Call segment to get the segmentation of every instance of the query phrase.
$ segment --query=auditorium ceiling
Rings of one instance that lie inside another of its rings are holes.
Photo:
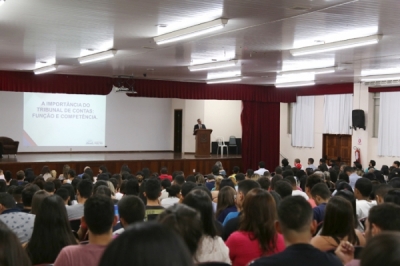
[[[139,78],[196,82],[205,82],[208,78],[231,71],[241,75],[243,84],[271,85],[275,83],[277,71],[311,68],[338,67],[336,72],[316,76],[316,84],[359,82],[362,71],[378,73],[400,68],[400,0],[185,0],[7,0],[0,7],[0,70],[17,71],[27,71],[53,64],[57,64],[56,74],[103,76],[132,75]],[[228,19],[226,26],[221,30],[201,36],[157,46],[153,37],[220,18]],[[301,56],[292,56],[290,49],[339,41],[373,35],[382,35],[378,44]],[[231,59],[240,60],[237,65],[226,70],[201,71],[191,72],[187,67],[192,64],[206,63]],[[76,58],[111,49],[117,50],[115,57],[107,60],[81,65]]]

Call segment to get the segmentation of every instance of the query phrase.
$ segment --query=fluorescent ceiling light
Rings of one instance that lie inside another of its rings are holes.
[[[0,6],[4,4],[5,2],[5,0],[0,0]]]
[[[225,83],[240,81],[241,81],[242,78],[240,77],[232,77],[228,78],[224,78],[218,79],[207,80],[207,84]]]
[[[241,70],[236,70],[234,71],[217,72],[209,73],[207,74],[207,78],[208,80],[215,79],[226,78],[237,77],[242,75]]]
[[[33,70],[36,75],[45,73],[53,71],[55,71],[57,67],[55,65],[52,65],[48,66],[40,68]]]
[[[81,64],[102,60],[114,57],[117,51],[115,50],[108,50],[110,51],[102,52],[98,53],[82,57],[79,57],[78,60],[80,63]]]
[[[396,79],[400,79],[400,73],[397,74],[383,75],[368,76],[360,78],[362,82],[379,81],[391,80]]]
[[[215,31],[223,28],[228,21],[227,19],[218,19],[216,20],[200,24],[190,27],[175,31],[168,33],[155,37],[154,36],[154,41],[159,45],[166,43],[173,42],[201,35]]]
[[[203,70],[216,69],[230,67],[235,66],[238,62],[238,60],[232,60],[228,61],[225,61],[215,62],[197,65],[188,66],[189,70],[192,71],[198,71]]]
[[[382,75],[396,74],[400,73],[400,68],[389,68],[385,69],[378,69],[362,70],[361,72],[361,76],[365,76]]]
[[[335,42],[318,45],[294,49],[290,50],[290,52],[293,56],[297,56],[311,54],[344,49],[350,48],[378,43],[379,41],[382,37],[381,35],[374,35],[372,36],[364,37]]]
[[[313,74],[309,74],[309,73],[307,74],[295,74],[283,76],[278,75],[276,78],[276,82],[277,84],[282,83],[287,83],[297,82],[308,81],[306,82],[314,81],[315,79],[315,75]]]
[[[277,88],[295,87],[306,86],[310,86],[315,85],[315,82],[313,81],[301,81],[299,82],[280,83],[276,83],[275,86]]]
[[[297,74],[312,74],[314,75],[319,74],[334,73],[336,69],[336,67],[329,67],[325,68],[309,69],[294,70],[290,71],[279,71],[278,73],[283,76]]]

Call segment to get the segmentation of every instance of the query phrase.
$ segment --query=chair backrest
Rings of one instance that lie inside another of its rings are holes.
[[[219,146],[224,144],[223,138],[221,137],[217,137],[217,141]]]
[[[234,136],[230,136],[229,141],[229,145],[236,145],[236,137]]]

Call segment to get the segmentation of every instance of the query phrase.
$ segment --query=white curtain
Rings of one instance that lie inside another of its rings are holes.
[[[381,92],[380,95],[379,127],[378,132],[378,156],[400,156],[400,140],[399,135],[400,129],[400,125],[397,120],[398,115],[400,112],[400,92]]]
[[[315,96],[303,96],[301,97],[297,97],[296,101],[293,105],[292,116],[292,146],[297,147],[314,147],[314,115]]]
[[[352,121],[353,98],[353,94],[342,94],[338,95],[325,95],[324,110],[324,129],[323,133],[332,134],[345,134],[349,135],[352,134],[352,130],[350,128],[352,125],[351,121]]]

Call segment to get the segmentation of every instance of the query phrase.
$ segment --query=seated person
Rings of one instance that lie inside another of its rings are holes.
[[[146,198],[146,203],[145,220],[148,221],[155,220],[159,214],[163,212],[164,208],[160,205],[160,203],[158,199],[161,195],[161,185],[159,180],[155,178],[149,178],[143,185],[145,186],[144,191],[144,195]]]
[[[111,198],[100,195],[95,195],[86,200],[84,207],[84,215],[81,221],[81,229],[83,230],[87,229],[89,233],[89,244],[85,245],[78,245],[68,246],[62,249],[53,266],[68,266],[72,265],[77,266],[97,266],[106,247],[112,240],[112,228],[116,223],[118,218],[114,214],[114,205]]]
[[[143,222],[145,217],[145,208],[144,204],[140,198],[136,196],[130,195],[125,195],[118,203],[118,211],[120,219],[120,222],[123,228],[118,230],[113,233],[114,236],[117,236],[123,233],[128,226],[133,224],[137,222]]]

